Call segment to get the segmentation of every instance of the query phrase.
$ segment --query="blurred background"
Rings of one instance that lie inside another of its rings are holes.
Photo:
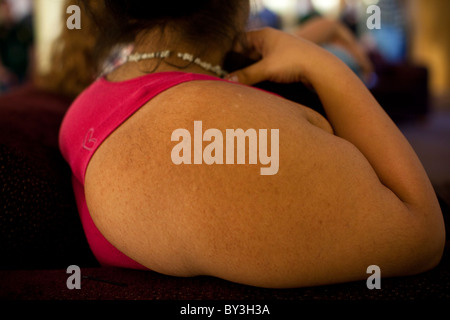
[[[250,27],[270,26],[292,32],[316,17],[320,17],[338,21],[348,29],[369,56],[374,68],[371,80],[367,84],[380,103],[396,122],[414,147],[425,166],[438,193],[450,201],[450,18],[450,1],[446,0],[252,0],[252,18],[249,23]],[[74,35],[81,30],[66,30],[64,16],[67,2],[63,0],[0,0],[0,96],[25,84],[31,84],[61,67],[54,62],[52,54],[53,45],[62,31]],[[373,15],[366,10],[370,5],[377,5],[380,9],[381,28],[372,30],[367,27],[367,20]],[[65,78],[67,82],[77,75],[66,70]],[[350,56],[343,57],[350,66],[353,62]],[[81,20],[82,29],[87,27]]]
[[[447,95],[450,90],[450,65],[448,61],[450,54],[450,20],[447,16],[450,12],[450,1],[436,0],[252,0],[254,13],[253,27],[267,25],[281,29],[290,30],[317,15],[338,20],[346,24],[366,48],[377,52],[385,61],[394,63],[409,62],[426,67],[429,75],[429,88],[434,95]],[[0,0],[0,64],[2,72],[1,82],[2,92],[18,83],[22,83],[30,78],[32,71],[45,72],[49,69],[51,44],[65,24],[62,20],[65,0]],[[366,11],[367,7],[374,4],[381,8],[381,29],[369,30],[365,24],[370,15]]]

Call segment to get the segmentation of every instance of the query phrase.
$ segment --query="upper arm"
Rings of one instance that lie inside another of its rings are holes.
[[[231,88],[228,84],[207,82],[200,86],[189,84],[157,97],[118,130],[99,150],[89,165],[86,178],[87,201],[94,220],[107,239],[140,263],[158,271],[181,275],[192,274],[208,274],[239,282],[264,286],[297,286],[356,280],[366,276],[367,266],[374,264],[379,265],[386,276],[410,272],[417,261],[413,248],[420,233],[406,206],[388,189],[382,185],[370,164],[356,147],[326,130],[327,125],[300,107],[282,99],[239,86]],[[194,134],[193,121],[203,122],[203,131],[213,128],[225,133],[227,129],[279,129],[279,171],[274,175],[260,175],[262,164],[176,165],[171,161],[171,150],[178,143],[170,140],[173,130],[184,128]],[[95,174],[104,171],[115,173],[108,178]]]

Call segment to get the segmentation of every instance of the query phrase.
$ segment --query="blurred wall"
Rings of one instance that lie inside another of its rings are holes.
[[[428,66],[430,71],[431,90],[436,94],[450,94],[450,0],[410,0],[413,25],[411,49],[412,59]]]
[[[36,64],[37,72],[44,73],[48,70],[50,63],[49,56],[52,42],[60,33],[62,27],[61,14],[63,9],[64,0],[34,0],[34,16],[36,40]]]

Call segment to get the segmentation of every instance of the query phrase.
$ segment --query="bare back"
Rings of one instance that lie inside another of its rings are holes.
[[[395,275],[406,267],[396,263],[396,257],[411,255],[405,247],[392,245],[399,239],[406,243],[413,241],[406,232],[394,226],[403,225],[407,228],[414,228],[414,220],[410,220],[405,205],[381,183],[370,164],[355,146],[333,134],[330,124],[314,111],[276,96],[237,84],[201,81],[182,84],[158,95],[121,126],[101,145],[88,166],[85,185],[87,203],[93,219],[99,229],[112,244],[136,261],[155,271],[178,276],[211,275],[238,282],[265,287],[288,287],[350,281],[364,278],[369,265],[376,264],[382,268],[385,275]],[[203,129],[214,128],[221,132],[231,129],[279,129],[279,171],[273,175],[260,175],[261,164],[174,164],[170,156],[177,142],[171,141],[172,132],[183,127],[194,136],[194,121],[202,121]]]

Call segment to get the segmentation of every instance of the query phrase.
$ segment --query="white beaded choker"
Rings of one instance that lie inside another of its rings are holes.
[[[225,77],[228,73],[222,69],[219,65],[214,66],[210,63],[205,62],[198,58],[199,57],[195,58],[192,54],[186,53],[177,53],[176,56],[181,59],[189,62],[194,63],[206,70],[214,73],[221,78]],[[131,54],[127,57],[127,61],[132,62],[138,62],[142,60],[153,59],[164,59],[169,57],[172,53],[169,49],[164,51],[155,52],[149,53],[137,53]]]

